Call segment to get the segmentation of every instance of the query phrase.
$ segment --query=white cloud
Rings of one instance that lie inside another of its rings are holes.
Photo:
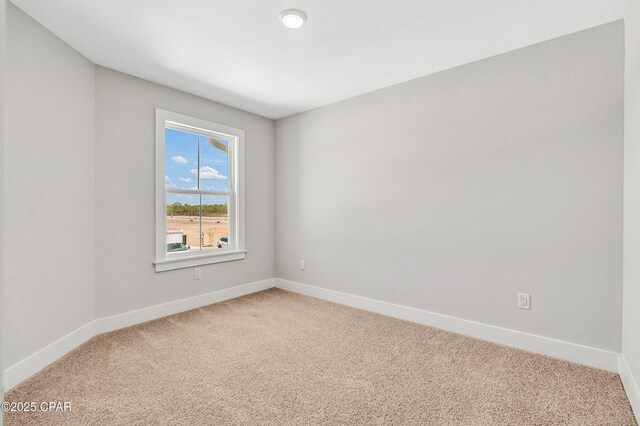
[[[192,179],[190,178],[179,177],[179,180],[186,183],[191,182],[192,182]]]
[[[217,170],[212,168],[208,166],[204,166],[200,168],[200,179],[226,179],[227,177],[223,175],[220,174]],[[191,169],[191,173],[196,177],[198,173],[197,169]]]
[[[179,164],[187,164],[188,162],[189,161],[185,158],[179,155],[175,156],[172,156],[171,159],[175,162]]]
[[[176,187],[173,181],[169,176],[165,175],[165,187],[168,188],[174,188]]]

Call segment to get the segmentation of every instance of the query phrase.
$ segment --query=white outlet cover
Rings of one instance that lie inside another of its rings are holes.
[[[531,308],[531,303],[530,294],[524,293],[518,293],[518,307],[519,309],[523,309],[530,310]]]
[[[197,280],[201,279],[202,273],[202,272],[201,268],[198,268],[194,269],[194,280]]]

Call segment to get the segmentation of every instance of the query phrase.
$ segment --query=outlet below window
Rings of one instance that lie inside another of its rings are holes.
[[[518,308],[521,309],[529,310],[531,309],[530,300],[530,294],[522,293],[518,293]]]

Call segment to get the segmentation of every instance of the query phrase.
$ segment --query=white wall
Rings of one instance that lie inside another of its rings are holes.
[[[267,119],[102,67],[96,67],[96,143],[95,168],[96,214],[96,288],[95,311],[98,318],[213,291],[232,286],[274,277],[274,121]],[[156,107],[204,119],[245,130],[245,168],[246,238],[247,258],[243,260],[204,266],[202,280],[193,281],[193,268],[156,273],[153,268],[155,236],[154,211],[154,174],[155,160],[154,111]]]
[[[5,365],[11,365],[93,319],[94,199],[94,65],[10,3],[7,10],[8,28],[8,54],[6,94],[6,136],[4,157],[5,175],[5,278],[6,282],[5,319]]]
[[[276,275],[290,280],[613,351],[620,351],[622,287],[623,41],[621,21],[425,77],[278,121],[276,127]],[[517,310],[516,293],[532,293],[532,311]],[[306,270],[298,270],[298,259],[306,259]]]
[[[630,1],[625,20],[626,36],[625,123],[624,208],[624,277],[623,336],[622,351],[631,376],[636,383],[629,387],[630,381],[625,382],[630,399],[634,405],[636,416],[640,417],[640,337],[640,1]]]

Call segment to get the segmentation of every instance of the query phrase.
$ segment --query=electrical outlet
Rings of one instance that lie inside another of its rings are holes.
[[[195,268],[194,271],[194,280],[198,280],[201,279],[202,275],[202,269],[200,268]]]
[[[301,260],[303,259],[299,260],[299,268],[300,270],[304,270],[305,268],[305,260]]]
[[[521,309],[529,310],[531,309],[530,298],[530,294],[524,293],[518,293],[518,308]]]

